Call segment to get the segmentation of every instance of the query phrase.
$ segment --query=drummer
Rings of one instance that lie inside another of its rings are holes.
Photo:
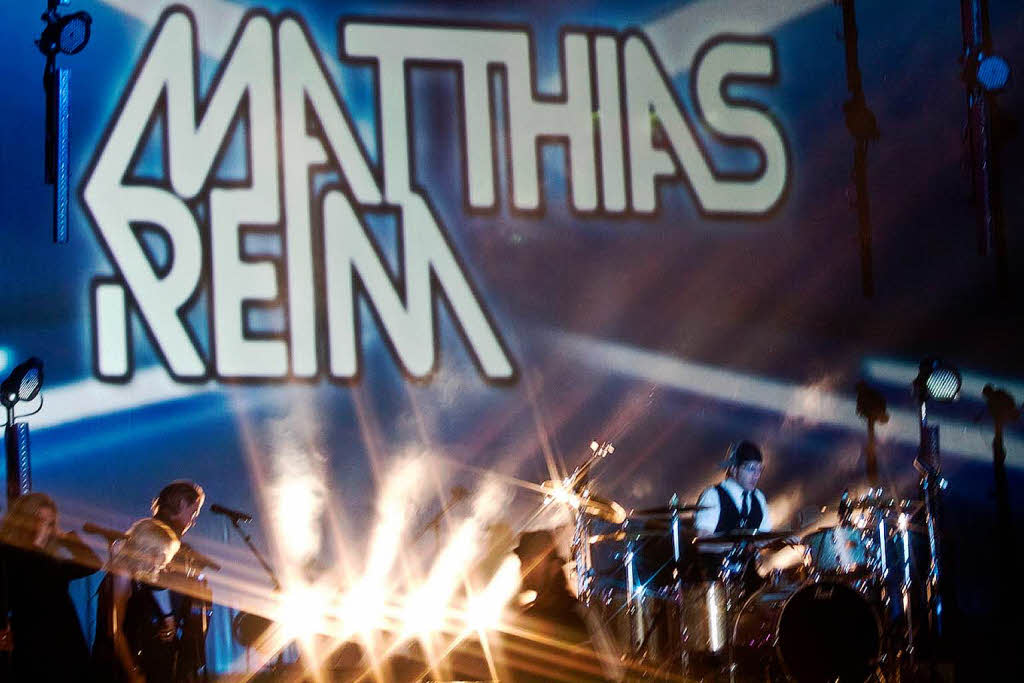
[[[772,530],[771,514],[765,495],[756,487],[763,470],[763,457],[759,448],[751,442],[744,440],[730,446],[725,462],[726,476],[722,482],[704,490],[698,501],[699,510],[696,514],[695,523],[698,536],[703,536],[743,529],[765,532]],[[729,547],[708,547],[703,550],[718,553],[727,551]]]

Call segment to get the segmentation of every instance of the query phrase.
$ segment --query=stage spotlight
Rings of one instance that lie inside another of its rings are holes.
[[[979,85],[987,92],[999,92],[1007,86],[1010,76],[1011,69],[1007,61],[998,55],[988,55],[980,58],[977,67],[975,76]]]
[[[87,44],[90,38],[92,18],[88,13],[81,11],[61,18],[59,24],[60,31],[58,45],[61,52],[70,55],[80,52]]]
[[[962,383],[961,375],[957,369],[936,358],[927,358],[921,362],[919,372],[913,383],[913,387],[920,402],[932,400],[943,403],[952,402],[958,398]]]
[[[38,42],[39,48],[44,54],[50,55],[58,52],[68,55],[77,54],[86,46],[91,36],[91,28],[92,18],[87,12],[81,11],[65,16],[58,15],[56,7],[52,6],[41,17],[47,24],[42,33]]]
[[[43,363],[39,358],[33,357],[16,367],[0,385],[0,402],[10,410],[18,402],[30,401],[37,396],[41,388],[43,380]]]

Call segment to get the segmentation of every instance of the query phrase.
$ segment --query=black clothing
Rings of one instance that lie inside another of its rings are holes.
[[[212,594],[205,579],[191,577],[165,571],[160,581],[167,586],[172,610],[180,630],[176,637],[177,660],[176,665],[176,682],[181,683],[190,683],[207,680],[206,647],[206,638],[212,607]]]
[[[518,615],[513,621],[513,632],[502,639],[502,655],[499,662],[499,669],[506,668],[510,680],[516,683],[535,683],[557,681],[583,682],[588,681],[606,681],[591,639],[590,633],[582,616],[582,606],[562,585],[544,591],[531,606]],[[526,635],[516,635],[515,630],[525,631]]]
[[[92,574],[96,569],[43,553],[4,545],[0,547],[0,560],[6,585],[0,585],[0,591],[5,592],[14,646],[10,658],[10,680],[39,682],[54,681],[88,681],[88,647],[74,606],[68,591],[69,582]],[[99,559],[87,549],[74,553],[77,560]],[[0,668],[0,675],[9,673]]]
[[[153,595],[153,586],[133,579],[121,627],[134,661],[148,683],[170,683],[177,680],[176,671],[177,650],[175,644],[162,641],[157,634],[163,629],[165,615]],[[112,638],[113,600],[113,576],[108,573],[101,582],[97,603],[96,633],[92,651],[93,670],[97,680],[118,683],[131,680],[126,664],[119,656]]]
[[[582,616],[583,606],[562,586],[546,589],[530,607],[504,623],[501,632],[490,632],[488,639],[490,657],[502,682],[521,683],[594,683],[606,681],[588,629]],[[470,638],[460,644],[449,664],[453,670],[451,678],[463,680],[489,680],[493,677],[487,666],[488,658],[480,644],[475,638]]]
[[[744,492],[744,499],[749,500],[749,511],[745,519],[729,494],[720,484],[714,487],[718,494],[720,502],[720,511],[715,533],[719,533],[736,529],[758,529],[763,519],[763,510],[756,496],[751,492]]]

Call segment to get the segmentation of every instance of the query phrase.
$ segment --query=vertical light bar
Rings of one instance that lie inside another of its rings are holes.
[[[58,101],[57,122],[56,181],[54,187],[54,243],[66,243],[68,239],[69,181],[69,94],[70,70],[61,68],[58,72]]]
[[[709,642],[711,651],[717,653],[722,647],[724,640],[722,617],[720,613],[720,608],[717,582],[712,582],[708,589],[706,597],[709,621],[708,625],[709,629]]]
[[[886,535],[885,522],[884,517],[879,521],[878,529],[878,533],[880,552],[880,558],[882,571],[884,576],[888,577],[889,573],[889,569],[887,560],[886,545]]]
[[[8,425],[5,430],[6,461],[7,471],[7,490],[8,504],[19,496],[31,492],[30,442],[28,424],[23,422]]]

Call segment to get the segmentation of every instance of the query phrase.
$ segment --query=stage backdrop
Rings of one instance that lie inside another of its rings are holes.
[[[45,2],[20,0],[0,9],[5,91],[0,130],[3,220],[0,375],[33,354],[46,361],[42,409],[30,418],[33,485],[58,499],[65,528],[90,521],[119,528],[144,515],[160,486],[178,477],[200,481],[212,501],[254,514],[253,537],[288,587],[331,586],[332,601],[369,576],[394,605],[415,592],[398,577],[401,562],[425,578],[443,573],[452,529],[481,540],[487,528],[563,523],[559,515],[531,516],[544,498],[532,487],[584,462],[592,440],[614,442],[614,452],[594,470],[596,490],[632,508],[690,499],[715,478],[727,444],[745,437],[763,445],[768,465],[762,483],[779,527],[808,523],[801,511],[865,487],[865,422],[856,412],[855,384],[863,379],[888,398],[889,421],[878,426],[881,479],[893,492],[914,492],[918,413],[909,387],[922,357],[937,354],[960,367],[966,381],[960,403],[930,411],[940,425],[955,570],[961,578],[960,610],[971,620],[992,611],[994,561],[991,426],[980,389],[989,382],[1024,399],[1019,272],[1024,268],[1024,143],[1017,130],[1024,97],[1018,87],[999,96],[995,122],[1009,285],[999,288],[997,257],[978,254],[965,133],[959,3],[857,1],[858,52],[849,52],[840,8],[825,0],[728,0],[596,2],[423,2],[79,0],[62,9],[92,14],[92,40],[81,54],[57,58],[70,72],[71,189],[70,240],[52,243],[52,191],[43,185],[44,59],[33,44]],[[205,511],[187,540],[225,565],[210,577],[218,602],[280,616],[266,577],[221,519]],[[864,103],[878,123],[866,157],[871,244],[866,262],[856,209],[855,144],[843,116],[858,65]],[[1024,69],[1024,9],[1011,0],[991,1],[993,46],[1013,64]],[[216,670],[246,667],[230,644],[227,610],[218,610],[209,645]],[[1020,425],[1010,425],[1006,444],[1018,529],[1024,443]],[[427,522],[452,501],[448,517],[420,538]],[[77,593],[88,627],[90,580]]]

